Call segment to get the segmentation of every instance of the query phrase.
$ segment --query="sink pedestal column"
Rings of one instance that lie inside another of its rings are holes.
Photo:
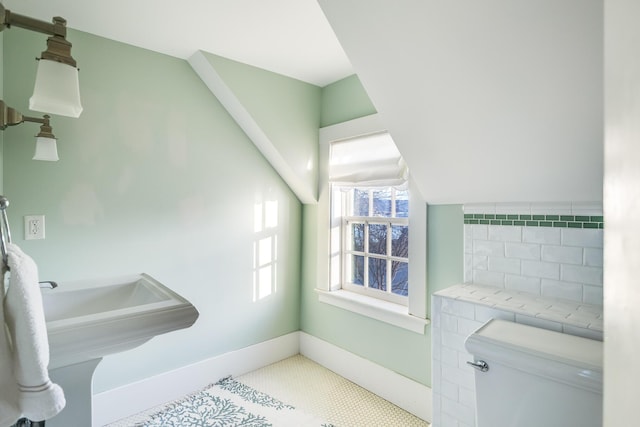
[[[49,373],[52,381],[61,386],[64,392],[66,400],[66,406],[58,415],[45,422],[46,427],[92,426],[92,377],[95,370],[102,358],[98,358],[83,362],[50,370]]]

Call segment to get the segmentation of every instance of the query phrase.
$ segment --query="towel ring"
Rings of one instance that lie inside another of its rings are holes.
[[[3,196],[0,196],[0,209],[2,218],[0,222],[0,242],[2,257],[3,262],[6,269],[9,269],[8,264],[8,253],[7,246],[11,241],[11,236],[7,214],[5,209],[9,206],[9,202],[7,198]]]

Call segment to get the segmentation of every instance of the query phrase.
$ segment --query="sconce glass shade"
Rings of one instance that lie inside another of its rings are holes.
[[[29,102],[29,107],[31,110],[78,118],[83,110],[80,99],[78,72],[78,68],[51,60],[41,59],[38,62],[38,66],[35,85],[33,94]]]
[[[51,161],[58,161],[59,159],[57,151],[57,144],[56,139],[52,138],[42,137],[36,137],[36,147],[35,154],[32,160]]]

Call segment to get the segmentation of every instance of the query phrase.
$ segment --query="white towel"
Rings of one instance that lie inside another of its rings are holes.
[[[18,388],[13,372],[13,352],[12,354],[9,338],[9,332],[5,326],[4,303],[4,270],[2,276],[0,283],[0,427],[4,427],[12,425],[20,417],[21,413],[19,409],[18,400],[19,393]]]
[[[8,262],[10,270],[9,286],[5,298],[5,321],[11,336],[13,356],[13,373],[19,390],[17,398],[18,406],[21,415],[33,421],[47,420],[56,415],[63,409],[66,403],[62,389],[56,384],[51,382],[48,374],[49,348],[41,293],[39,287],[37,266],[33,260],[14,244],[8,244]]]

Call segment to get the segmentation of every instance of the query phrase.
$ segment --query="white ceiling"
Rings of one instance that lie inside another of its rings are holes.
[[[351,65],[316,0],[184,0],[179,2],[162,0],[1,0],[5,7],[13,12],[48,21],[54,16],[61,16],[67,20],[68,27],[176,57],[186,59],[199,49],[307,82],[321,87],[354,73]]]
[[[603,0],[546,0],[524,1],[502,0],[348,0],[318,0],[355,69],[359,78],[406,161],[427,203],[602,201],[603,69]]]

